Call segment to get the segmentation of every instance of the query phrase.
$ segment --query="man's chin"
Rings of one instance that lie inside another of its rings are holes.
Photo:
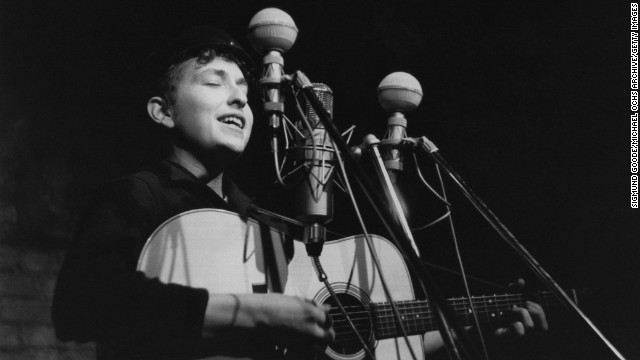
[[[237,158],[242,155],[242,154],[246,148],[246,144],[228,144],[227,146],[219,147],[215,149],[212,153],[216,156],[221,156],[233,160]]]

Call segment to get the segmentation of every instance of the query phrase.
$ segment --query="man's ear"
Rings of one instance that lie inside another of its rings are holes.
[[[166,100],[161,97],[155,97],[151,98],[148,102],[147,107],[148,113],[154,122],[155,122],[170,129],[174,127],[175,125],[172,115]]]

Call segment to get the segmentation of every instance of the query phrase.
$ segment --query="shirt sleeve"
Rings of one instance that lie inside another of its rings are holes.
[[[60,273],[54,298],[52,313],[57,336],[64,341],[97,341],[131,348],[146,349],[146,355],[157,354],[169,355],[190,353],[194,351],[200,338],[208,297],[207,290],[172,284],[165,284],[136,270],[139,255],[148,236],[162,221],[156,198],[147,184],[140,179],[131,178],[110,183],[97,197],[81,221]]]

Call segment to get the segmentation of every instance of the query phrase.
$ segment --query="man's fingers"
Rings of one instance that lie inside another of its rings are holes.
[[[313,338],[314,338],[313,342],[326,346],[326,345],[331,343],[335,338],[335,332],[332,328],[326,329],[316,324],[310,331]]]
[[[508,284],[508,287],[513,290],[523,289],[525,286],[525,280],[521,278],[518,278],[516,281]]]
[[[519,322],[523,325],[524,329],[530,329],[534,328],[535,325],[528,310],[520,307],[514,306],[511,311],[515,314],[516,320],[518,322]]]
[[[512,337],[520,337],[534,329],[548,330],[548,326],[544,310],[539,304],[531,301],[526,301],[522,307],[514,305],[511,310],[511,322],[505,327],[496,330],[494,334],[501,338]],[[525,281],[521,278],[509,284],[509,288],[513,291],[522,291],[525,285]]]
[[[335,332],[332,327],[332,319],[329,313],[331,306],[330,304],[323,304],[319,305],[314,305],[314,309],[313,318],[314,324],[312,324],[310,331],[311,334],[320,344],[325,345],[331,343],[335,337]]]
[[[317,305],[313,302],[309,301],[308,303],[307,312],[309,320],[313,321],[319,324],[321,324],[325,322],[328,315],[325,305],[327,304]]]
[[[324,310],[325,318],[323,322],[322,321],[322,326],[326,329],[328,329],[332,327],[333,322],[332,318],[330,314],[331,306],[330,304],[324,304],[320,307]]]
[[[525,305],[536,327],[543,330],[548,330],[548,325],[545,313],[542,307],[538,304],[530,301],[526,301]]]
[[[525,328],[522,322],[518,321],[516,322],[511,323],[508,330],[510,334],[519,337],[521,337],[525,335]]]

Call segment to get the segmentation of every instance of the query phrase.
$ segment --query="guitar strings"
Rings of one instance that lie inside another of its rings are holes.
[[[495,295],[488,297],[473,297],[473,305],[482,307],[493,306],[503,306],[504,304],[517,305],[522,305],[524,301],[522,294],[506,294],[502,295]],[[431,305],[425,300],[414,301],[399,301],[395,302],[396,306],[404,310],[419,309],[431,309]],[[449,300],[449,305],[458,310],[467,309],[469,305],[467,298],[454,298]],[[360,312],[368,313],[373,312],[380,312],[389,311],[390,305],[387,303],[375,303],[367,306],[372,310],[361,310]],[[549,305],[553,303],[555,298],[549,294],[543,294],[541,299],[544,304]],[[362,309],[363,305],[352,305],[350,306],[345,306],[345,309]],[[337,313],[338,308],[333,307],[330,311]],[[353,311],[349,313],[358,313],[358,311]]]
[[[495,309],[490,308],[477,310],[477,315],[487,319],[492,319],[496,320],[500,319],[503,312],[510,309],[505,306],[517,305],[521,305],[523,298],[521,294],[505,294],[481,299],[474,298],[474,303],[482,303]],[[370,330],[372,317],[376,320],[376,330],[383,331],[396,328],[395,316],[387,313],[386,306],[382,305],[373,311],[362,310],[349,312],[354,322],[363,323],[367,326],[358,329],[364,331]],[[405,314],[402,319],[404,324],[411,328],[427,323],[433,324],[435,318],[429,313],[431,312],[429,304],[424,301],[420,301],[416,307],[415,302],[407,303],[398,302],[400,310],[405,310]],[[454,304],[454,310],[465,311],[458,315],[464,315],[468,317],[471,315],[468,303],[463,297],[458,299],[451,299],[450,302]],[[340,324],[345,321],[334,311],[334,328],[336,331],[336,335],[343,335],[351,333],[351,330],[344,332],[339,331],[345,326]],[[361,309],[361,306],[347,306],[346,309]],[[544,297],[553,299],[547,294],[542,294]],[[428,310],[425,312],[421,310]]]
[[[390,305],[381,304],[372,306],[376,310],[367,310],[353,311],[349,313],[358,330],[364,332],[374,331],[379,339],[397,334],[398,330],[394,314],[385,314],[390,310],[383,310]],[[430,313],[430,305],[425,301],[406,301],[398,303],[399,309],[406,311],[402,323],[411,331],[426,331],[423,325],[429,324],[431,328],[435,327],[435,319]],[[523,294],[503,294],[486,297],[473,297],[475,304],[481,303],[497,309],[488,309],[477,310],[477,315],[484,320],[500,320],[505,316],[501,310],[509,310],[508,305],[522,305]],[[334,315],[333,323],[337,341],[345,342],[355,340],[353,330],[344,324],[346,320]],[[470,325],[468,301],[464,298],[449,299],[454,306],[454,310],[465,310],[460,315],[466,315],[467,324]],[[552,293],[542,292],[537,295],[547,303],[552,303],[558,301]],[[362,306],[346,306],[345,309],[362,309]],[[427,313],[420,311],[427,308]],[[420,315],[419,319],[411,316]],[[409,310],[419,310],[413,313]]]

